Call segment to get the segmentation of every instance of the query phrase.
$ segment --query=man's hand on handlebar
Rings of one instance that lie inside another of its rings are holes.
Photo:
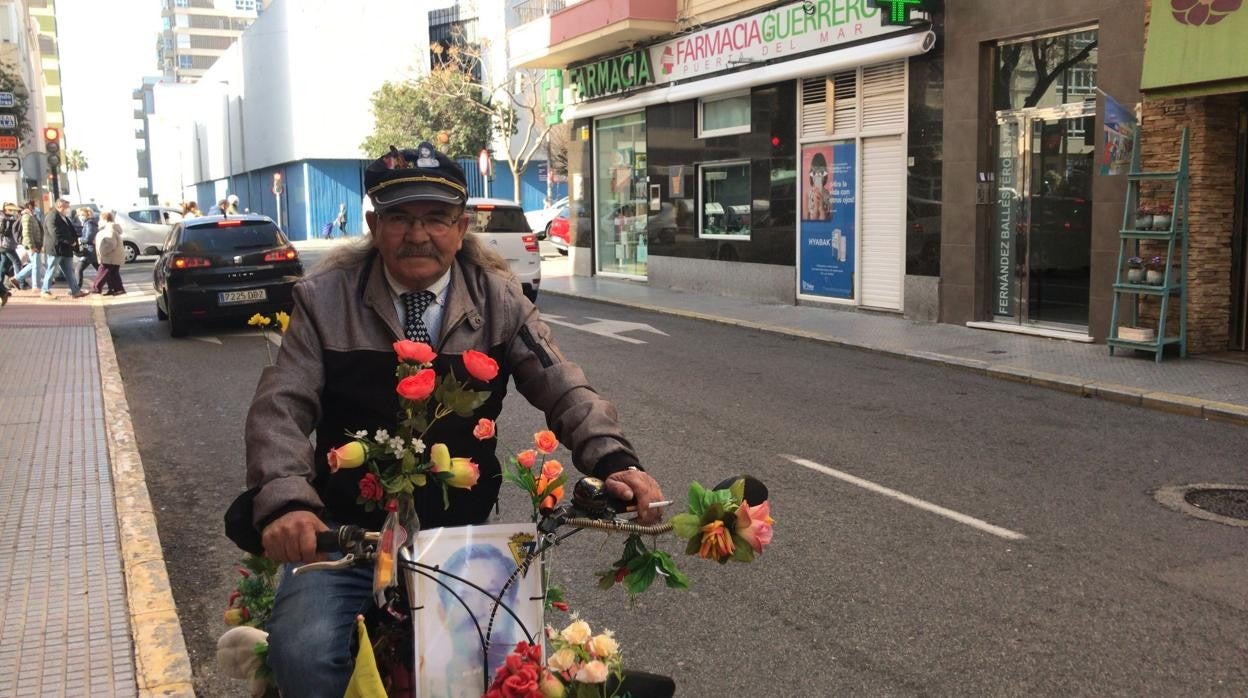
[[[316,533],[329,529],[316,515],[309,511],[297,510],[284,514],[266,526],[262,533],[262,541],[266,557],[279,562],[289,562],[308,563],[325,559],[316,550]]]
[[[657,481],[646,472],[634,469],[615,472],[607,478],[605,484],[609,496],[614,499],[636,505],[638,523],[647,525],[658,523],[662,518],[664,511],[660,508],[650,509],[649,505],[653,502],[663,501],[663,494]]]

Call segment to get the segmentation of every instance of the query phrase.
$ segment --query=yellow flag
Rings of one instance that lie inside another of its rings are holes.
[[[344,698],[386,698],[387,694],[380,676],[371,644],[362,615],[357,620],[359,647],[355,660],[355,665]]]

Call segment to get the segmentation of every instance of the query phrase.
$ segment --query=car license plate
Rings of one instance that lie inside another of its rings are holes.
[[[244,303],[267,300],[267,293],[266,289],[254,289],[253,290],[222,292],[219,293],[219,304],[224,305]]]

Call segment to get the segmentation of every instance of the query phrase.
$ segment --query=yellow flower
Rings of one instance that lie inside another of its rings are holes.
[[[577,682],[596,684],[603,683],[607,680],[609,672],[607,665],[601,661],[597,660],[593,660],[583,665],[577,672],[574,678]]]
[[[430,450],[430,460],[433,472],[442,472],[450,469],[451,465],[451,458],[448,447],[442,443],[435,443]]]
[[[552,654],[547,661],[547,666],[551,671],[558,672],[563,672],[573,667],[576,662],[576,656],[574,650],[565,647]]]
[[[336,472],[340,469],[352,469],[362,466],[367,458],[367,450],[363,442],[355,440],[336,448],[331,449],[328,454],[328,463],[331,473]]]
[[[589,624],[581,620],[576,620],[570,624],[561,631],[561,636],[565,641],[574,645],[582,645],[590,639],[591,635],[591,630]]]
[[[731,556],[735,549],[729,532],[721,520],[715,520],[701,527],[702,539],[697,555],[708,560],[722,561]]]
[[[272,322],[271,319],[258,313],[250,317],[247,324],[250,326],[258,326],[263,327],[267,326]]]
[[[446,445],[438,442],[430,448],[430,460],[432,473],[449,473],[450,477],[445,480],[447,486],[458,488],[470,489],[476,484],[479,478],[479,466],[469,458],[452,458]]]
[[[286,333],[290,320],[289,314],[283,311],[279,311],[274,316],[282,333]]]
[[[594,656],[601,659],[611,659],[618,653],[619,649],[618,643],[608,633],[604,633],[595,636],[590,640],[589,649]]]
[[[556,677],[549,673],[545,673],[539,684],[539,690],[544,698],[562,698],[565,694],[565,689],[563,684]]]

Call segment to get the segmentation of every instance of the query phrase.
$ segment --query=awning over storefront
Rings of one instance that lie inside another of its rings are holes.
[[[807,76],[826,74],[858,66],[882,63],[925,53],[934,46],[935,36],[931,31],[902,35],[796,59],[706,79],[668,85],[622,97],[601,100],[568,106],[562,111],[564,121],[638,109],[655,104],[675,102]]]
[[[1241,0],[1153,0],[1146,44],[1141,89],[1153,96],[1187,96],[1248,91],[1248,52],[1245,48],[1245,40],[1248,36],[1248,5]]]

